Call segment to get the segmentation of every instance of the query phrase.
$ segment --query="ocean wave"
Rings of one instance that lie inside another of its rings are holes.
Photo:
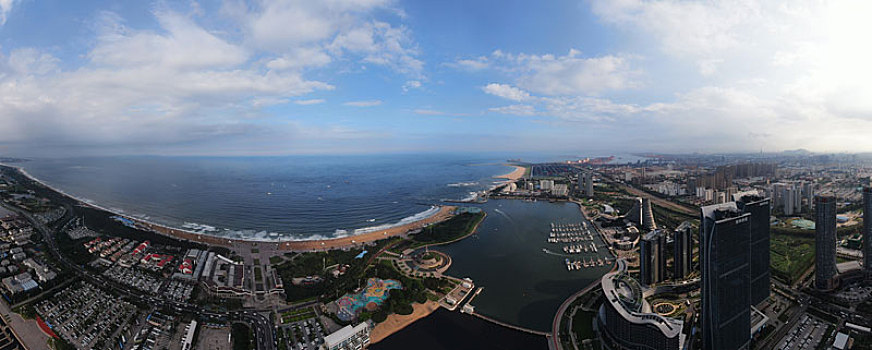
[[[456,183],[450,183],[446,185],[449,187],[470,187],[478,185],[478,182],[458,182]]]

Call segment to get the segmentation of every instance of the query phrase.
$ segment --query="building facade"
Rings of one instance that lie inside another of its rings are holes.
[[[640,244],[640,269],[642,284],[649,285],[657,283],[666,280],[666,245],[665,234],[659,230],[654,230],[642,237]]]
[[[734,202],[701,207],[700,247],[701,277],[701,321],[703,344],[703,350],[722,350],[747,349],[750,344],[751,316],[750,311],[751,304],[750,281],[750,214],[741,212]]]
[[[690,222],[685,221],[674,231],[673,244],[673,251],[674,255],[673,264],[674,269],[673,274],[675,279],[683,279],[689,276],[692,271],[692,266],[693,246],[692,235],[693,229]]]
[[[607,273],[601,280],[601,285],[606,301],[601,305],[596,318],[597,325],[604,349],[627,349],[642,350],[681,349],[685,338],[682,332],[683,320],[664,317],[652,312],[651,307],[643,297],[641,285],[626,273],[626,262],[618,259],[616,271]]]
[[[867,216],[872,215],[872,187],[864,187],[863,192],[863,207],[864,211],[863,213],[864,217],[863,222],[863,239],[862,248],[864,259],[864,269],[867,274],[872,274],[872,219],[867,220]]]
[[[371,326],[368,321],[354,326],[348,325],[325,337],[321,349],[326,350],[360,350],[365,348],[369,345],[370,341]]]
[[[770,265],[770,199],[755,195],[741,195],[737,200],[737,206],[742,212],[750,214],[750,260],[751,292],[751,305],[757,305],[769,298],[771,278]]]
[[[822,290],[830,290],[836,287],[836,277],[837,273],[836,262],[836,201],[833,196],[815,196],[815,287]]]

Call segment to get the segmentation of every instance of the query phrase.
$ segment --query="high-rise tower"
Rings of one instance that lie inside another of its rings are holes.
[[[642,201],[642,225],[644,229],[649,230],[656,230],[657,228],[654,218],[651,203],[649,198],[644,198]]]
[[[770,293],[770,199],[755,195],[742,193],[735,196],[737,200],[737,207],[745,213],[751,214],[750,221],[750,265],[751,287],[751,301],[752,305],[757,305],[768,298]]]
[[[692,227],[690,222],[686,221],[681,223],[674,233],[673,247],[674,257],[673,264],[674,270],[673,274],[675,279],[682,279],[687,277],[691,271],[693,245],[692,238]]]
[[[864,265],[864,269],[867,273],[872,274],[872,187],[864,187],[863,192],[863,207],[864,211],[863,216],[863,245]]]
[[[666,267],[666,245],[665,234],[658,230],[654,230],[645,235],[640,242],[640,271],[642,283],[648,285],[661,282],[665,280]]]
[[[836,283],[835,278],[837,274],[836,263],[836,202],[834,197],[820,195],[815,197],[815,287],[819,289],[828,290],[833,289]]]
[[[722,204],[701,207],[700,248],[701,276],[701,294],[702,304],[701,315],[703,350],[719,350],[748,349],[750,342],[751,319],[750,314],[751,303],[750,282],[750,213],[742,213],[734,201]]]

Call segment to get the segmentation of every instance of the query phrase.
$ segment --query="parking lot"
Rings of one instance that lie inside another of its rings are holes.
[[[317,316],[300,320],[293,321],[283,324],[278,328],[277,337],[279,344],[279,350],[285,349],[290,350],[316,350],[324,341],[325,331]]]
[[[800,317],[799,322],[791,328],[787,335],[782,339],[776,348],[781,350],[794,349],[802,350],[811,349],[815,349],[822,339],[826,338],[826,332],[828,328],[828,324],[810,315],[806,314]]]
[[[144,292],[155,295],[159,292],[164,281],[148,273],[132,267],[123,267],[119,265],[114,265],[102,273],[111,279],[123,284]]]
[[[110,344],[117,344],[119,338],[128,336],[130,321],[137,315],[137,308],[128,302],[118,299],[88,283],[78,283],[68,287],[51,298],[41,301],[35,305],[36,311],[55,332],[78,348],[99,348],[110,347]]]

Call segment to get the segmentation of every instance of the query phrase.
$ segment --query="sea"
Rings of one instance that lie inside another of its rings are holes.
[[[441,154],[396,154],[389,155],[251,157],[185,157],[145,156],[56,158],[34,159],[16,164],[41,181],[74,197],[116,212],[172,227],[224,237],[269,240],[302,240],[341,237],[416,220],[435,213],[434,205],[470,198],[472,193],[490,188],[502,180],[493,177],[511,172],[513,168],[505,165],[507,157],[491,155]]]

